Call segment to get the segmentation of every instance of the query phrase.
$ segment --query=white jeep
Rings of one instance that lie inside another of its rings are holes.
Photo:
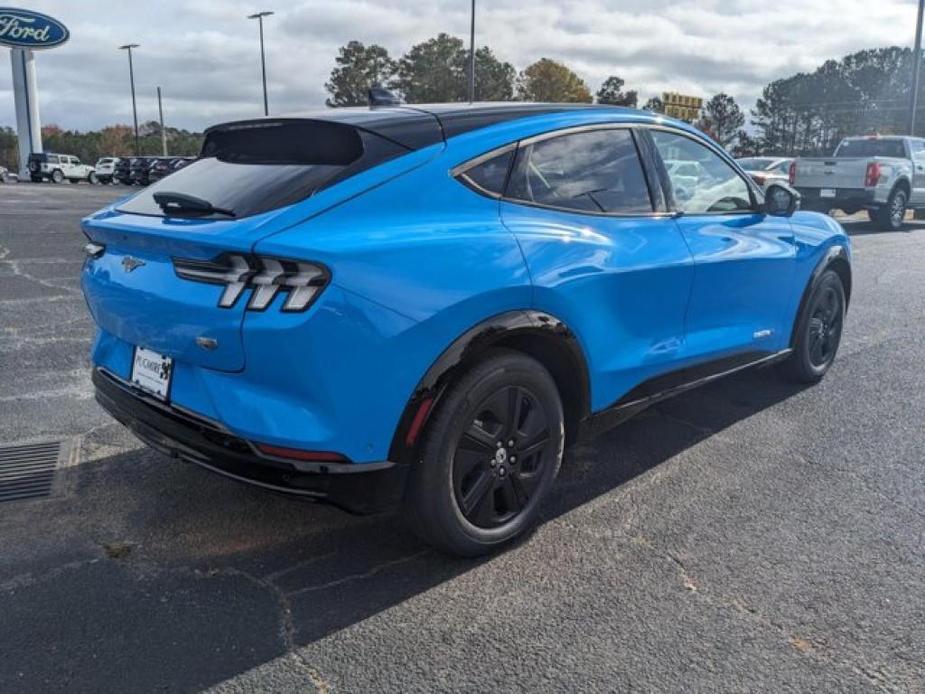
[[[94,167],[82,164],[77,157],[71,155],[42,152],[44,153],[30,153],[29,158],[29,169],[31,180],[36,183],[45,180],[50,180],[55,183],[62,183],[65,179],[73,182],[86,181],[91,184],[96,184],[98,180]]]

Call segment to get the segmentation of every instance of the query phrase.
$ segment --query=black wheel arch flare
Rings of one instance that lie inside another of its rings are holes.
[[[793,346],[799,324],[814,289],[823,273],[830,269],[838,274],[842,282],[845,293],[845,308],[846,312],[850,301],[852,286],[852,275],[848,252],[844,245],[837,244],[832,246],[827,250],[814,269],[804,289],[794,320],[789,344]]]
[[[389,461],[415,464],[419,457],[420,434],[426,426],[426,422],[448,387],[462,371],[480,355],[492,348],[505,347],[521,351],[543,363],[556,381],[566,414],[566,440],[574,440],[578,433],[580,422],[590,414],[590,385],[585,355],[575,335],[563,321],[548,313],[535,310],[515,310],[502,313],[481,321],[458,337],[444,350],[420,380],[404,409],[390,446]]]

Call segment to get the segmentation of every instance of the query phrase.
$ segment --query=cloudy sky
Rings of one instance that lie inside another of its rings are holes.
[[[114,123],[132,122],[126,54],[116,47],[129,42],[141,44],[134,57],[140,121],[156,119],[155,85],[161,85],[164,95],[167,124],[196,130],[219,120],[262,115],[257,25],[244,17],[257,10],[276,10],[266,23],[270,113],[294,112],[323,105],[325,82],[339,46],[352,39],[383,45],[396,57],[413,44],[443,31],[467,38],[470,0],[165,0],[121,2],[110,0],[21,0],[14,5],[44,12],[66,23],[72,34],[66,45],[37,54],[41,120],[71,129],[91,129]],[[595,90],[609,74],[619,74],[645,98],[667,89],[706,96],[725,90],[749,107],[768,80],[813,68],[826,59],[869,47],[913,44],[916,0],[652,0],[478,0],[477,43],[490,45],[497,55],[520,69],[543,56],[564,61]],[[0,67],[0,125],[14,125],[10,67]]]

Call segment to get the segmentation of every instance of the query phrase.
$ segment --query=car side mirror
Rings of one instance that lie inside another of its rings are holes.
[[[799,192],[784,183],[775,182],[769,185],[765,192],[764,212],[769,215],[787,217],[791,216],[799,209],[801,196]]]

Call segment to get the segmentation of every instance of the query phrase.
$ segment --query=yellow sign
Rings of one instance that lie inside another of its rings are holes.
[[[663,92],[663,101],[665,114],[671,117],[687,121],[694,121],[699,117],[703,102],[703,98],[672,92]]]

